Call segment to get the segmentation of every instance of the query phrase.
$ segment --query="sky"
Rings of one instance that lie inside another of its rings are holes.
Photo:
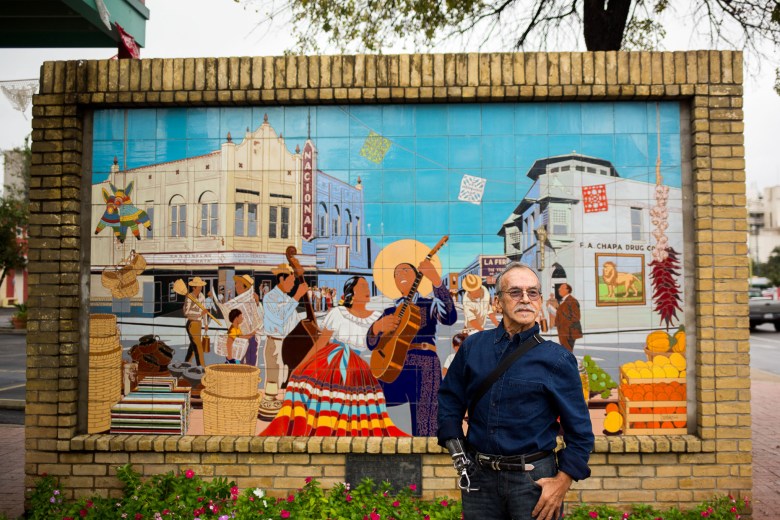
[[[246,56],[279,55],[292,45],[293,39],[281,26],[271,31],[257,27],[262,15],[255,12],[255,6],[239,4],[231,0],[146,0],[151,13],[146,36],[147,47],[141,50],[141,57]],[[760,188],[780,184],[780,165],[773,153],[780,130],[780,97],[773,91],[774,65],[764,63],[759,72],[745,75],[745,125],[746,171],[748,188]],[[19,80],[37,78],[43,61],[73,59],[104,59],[115,55],[115,49],[0,49],[0,81]],[[21,146],[31,130],[31,110],[24,115],[15,110],[4,96],[0,96],[0,150]],[[667,22],[667,37],[662,43],[663,50],[682,50],[707,47],[706,43],[697,41],[684,24],[671,16]],[[476,51],[477,49],[445,49],[436,50],[449,51]],[[751,63],[752,69],[757,69],[755,60]],[[488,51],[501,49],[482,49]]]

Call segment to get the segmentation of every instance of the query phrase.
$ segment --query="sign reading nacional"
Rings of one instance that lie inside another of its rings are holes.
[[[313,212],[314,214],[314,168],[313,147],[310,141],[307,141],[303,150],[303,165],[302,188],[302,225],[301,234],[303,239],[310,242],[314,237]]]

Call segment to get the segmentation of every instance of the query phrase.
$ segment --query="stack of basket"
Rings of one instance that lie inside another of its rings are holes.
[[[104,287],[111,291],[113,297],[119,299],[132,297],[139,293],[139,286],[137,278],[146,269],[147,263],[145,259],[141,254],[133,252],[129,258],[118,265],[106,268],[101,275],[101,282]]]
[[[204,434],[209,435],[255,435],[258,408],[261,398],[258,387],[260,381],[259,368],[245,365],[219,364],[205,367],[205,374],[202,380],[204,387],[201,396],[203,402]]]
[[[88,433],[97,433],[109,430],[111,423],[111,406],[115,404],[121,399],[122,383],[122,353],[119,334],[116,324],[116,316],[109,314],[91,314],[90,321],[88,395]]]

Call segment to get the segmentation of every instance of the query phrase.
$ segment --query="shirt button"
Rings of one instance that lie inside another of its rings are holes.
[[[497,406],[497,403],[496,402],[492,402],[492,406],[495,407]]]
[[[495,429],[491,429],[491,434],[495,434],[496,430]]]

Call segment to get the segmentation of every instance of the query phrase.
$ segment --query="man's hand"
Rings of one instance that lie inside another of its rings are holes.
[[[434,287],[439,287],[441,284],[441,278],[435,266],[430,260],[425,259],[418,265],[418,271],[431,281]]]
[[[531,514],[537,520],[554,520],[559,518],[562,505],[566,494],[572,482],[572,478],[564,472],[560,471],[554,478],[543,478],[535,481],[542,489],[542,494]]]
[[[294,299],[297,301],[299,301],[303,295],[307,293],[308,289],[308,285],[304,282],[299,285],[299,286],[295,294]]]
[[[372,326],[372,330],[374,334],[393,332],[398,326],[400,322],[400,318],[392,314],[390,314],[381,318]]]

